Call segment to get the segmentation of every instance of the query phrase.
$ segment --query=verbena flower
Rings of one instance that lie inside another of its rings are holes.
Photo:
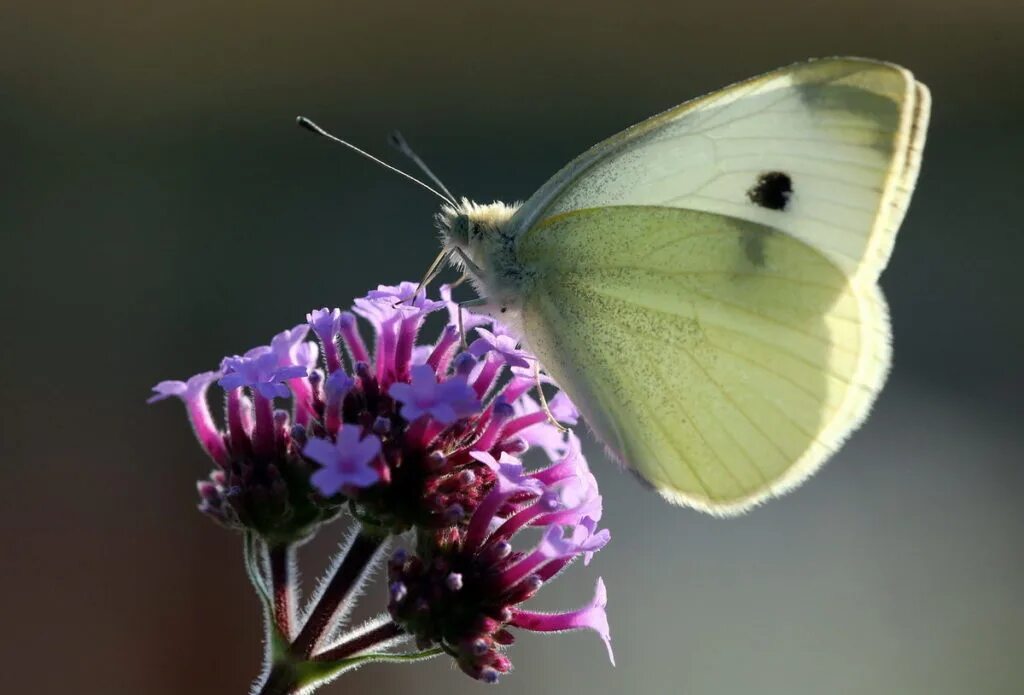
[[[592,555],[609,541],[609,531],[596,529],[601,513],[601,498],[576,441],[564,459],[535,473],[527,473],[519,460],[505,453],[498,459],[482,451],[472,455],[497,477],[494,484],[464,526],[437,531],[431,543],[423,544],[415,556],[399,549],[389,563],[390,611],[396,621],[416,636],[421,649],[436,644],[453,656],[464,673],[486,682],[496,682],[512,665],[501,649],[515,641],[511,628],[548,632],[585,628],[594,630],[606,644],[612,660],[604,585],[599,579],[597,595],[589,605],[574,611],[550,614],[527,611],[521,606],[577,557]],[[531,550],[514,550],[511,541],[524,527],[543,527],[542,540]]]
[[[538,381],[555,386],[502,324],[458,308],[445,287],[440,301],[428,299],[413,282],[381,287],[356,300],[350,312],[328,307],[309,312],[307,322],[275,335],[269,344],[223,360],[220,369],[180,381],[159,382],[151,402],[174,396],[184,402],[196,436],[216,467],[198,486],[201,510],[229,527],[254,531],[266,544],[275,598],[274,620],[280,635],[294,637],[281,668],[291,668],[289,659],[345,659],[369,643],[359,634],[317,653],[328,640],[387,535],[414,531],[415,553],[400,551],[390,564],[389,622],[366,633],[385,645],[411,634],[423,650],[439,644],[472,677],[491,682],[512,666],[501,649],[512,642],[512,628],[544,632],[592,628],[610,645],[602,582],[593,601],[579,610],[554,614],[531,613],[521,605],[578,556],[585,562],[609,540],[608,531],[598,529],[602,500],[575,436],[550,422],[552,418],[573,425],[579,415],[564,393],[554,393],[546,410],[539,405]],[[336,516],[344,505],[361,524],[361,531],[297,632],[292,614],[294,588],[288,585],[287,549]],[[526,527],[540,527],[543,537],[533,549],[513,550],[511,540]],[[216,382],[224,392],[224,418],[219,424],[209,409],[208,390]],[[430,316],[447,309],[447,322],[431,339],[420,335]],[[520,459],[532,446],[544,452],[547,465],[531,472]],[[466,350],[459,326],[476,334]],[[261,568],[249,565],[259,589]]]

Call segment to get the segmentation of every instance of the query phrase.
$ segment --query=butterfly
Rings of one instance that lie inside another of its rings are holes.
[[[470,278],[487,313],[513,328],[570,398],[607,451],[669,501],[717,515],[734,515],[797,486],[824,463],[863,421],[884,384],[891,361],[891,328],[878,278],[887,263],[918,176],[930,109],[929,91],[901,66],[866,59],[838,57],[797,63],[733,85],[658,114],[594,146],[566,165],[521,205],[479,204],[450,196],[437,217],[446,257]]]

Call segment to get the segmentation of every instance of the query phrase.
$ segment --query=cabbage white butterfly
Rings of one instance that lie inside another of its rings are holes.
[[[801,62],[742,82],[668,110],[598,144],[565,166],[522,205],[478,204],[437,193],[448,201],[438,216],[446,256],[470,277],[490,314],[515,327],[613,455],[671,502],[719,515],[732,515],[795,487],[818,468],[862,422],[885,381],[891,358],[889,319],[877,281],[888,260],[918,175],[930,107],[929,91],[902,67],[877,61],[840,57]]]

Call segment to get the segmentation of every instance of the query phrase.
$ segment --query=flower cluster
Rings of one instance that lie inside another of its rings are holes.
[[[546,632],[583,628],[594,629],[605,642],[613,664],[603,582],[599,581],[594,602],[576,611],[549,615],[519,608],[580,554],[588,564],[591,555],[609,542],[609,531],[596,529],[601,515],[601,498],[574,436],[570,434],[570,448],[563,459],[541,470],[527,474],[519,460],[505,453],[497,460],[487,453],[476,452],[472,455],[490,469],[497,480],[464,527],[454,527],[438,532],[417,557],[398,550],[389,564],[390,596],[389,610],[396,621],[416,636],[421,646],[440,644],[469,676],[492,683],[511,668],[511,662],[498,649],[514,642],[510,627]],[[527,552],[514,550],[510,540],[527,526],[543,527],[543,537],[533,550]],[[511,515],[502,512],[510,505],[516,510]]]
[[[608,541],[608,531],[597,531],[602,502],[575,437],[551,420],[574,424],[578,413],[563,392],[554,395],[548,408],[539,405],[541,382],[552,383],[502,325],[484,316],[465,313],[460,324],[476,335],[467,347],[459,327],[460,311],[447,288],[433,301],[409,282],[381,287],[355,302],[350,312],[325,308],[309,312],[306,322],[273,337],[269,344],[223,360],[219,370],[156,385],[151,402],[174,396],[185,404],[196,437],[216,467],[198,486],[201,510],[227,526],[254,532],[270,547],[301,541],[346,506],[363,527],[381,535],[415,531],[415,552],[399,551],[390,564],[390,613],[396,627],[415,638],[422,648],[439,644],[472,677],[491,682],[511,667],[499,648],[512,642],[511,627],[544,632],[587,627],[609,640],[602,582],[592,605],[571,613],[546,615],[523,610],[519,606],[577,556],[588,557]],[[509,541],[525,527],[541,527],[544,537],[532,551],[515,551]],[[435,340],[424,342],[420,335],[429,315],[446,310],[449,320]],[[208,390],[216,382],[224,391],[225,415],[220,425],[209,409]],[[532,447],[545,452],[549,465],[528,473],[520,458]],[[372,352],[363,336],[372,329]]]

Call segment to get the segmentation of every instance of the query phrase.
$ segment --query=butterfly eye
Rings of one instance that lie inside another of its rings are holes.
[[[476,228],[475,224],[471,223],[469,219],[463,215],[453,217],[448,231],[448,235],[451,242],[457,245],[464,246],[468,244],[471,235]]]

